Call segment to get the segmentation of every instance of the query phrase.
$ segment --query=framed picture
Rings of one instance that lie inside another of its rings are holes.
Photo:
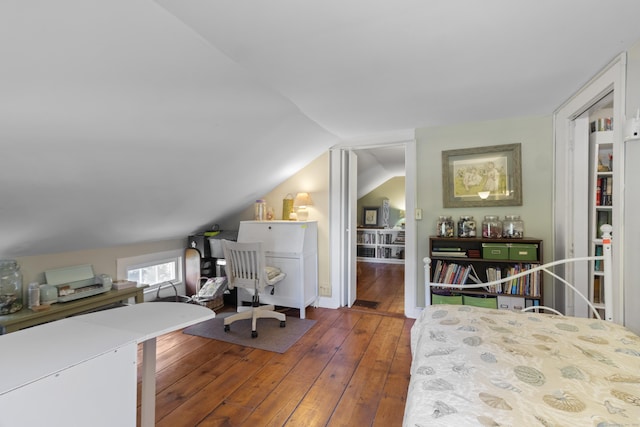
[[[377,227],[379,219],[379,207],[363,207],[363,224],[366,228],[366,226],[372,226]]]
[[[521,159],[521,143],[442,151],[443,203],[445,208],[499,206],[522,206]]]

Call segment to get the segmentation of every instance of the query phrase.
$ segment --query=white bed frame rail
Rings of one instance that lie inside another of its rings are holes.
[[[574,286],[555,273],[550,269],[558,265],[581,262],[596,261],[602,261],[603,265],[604,282],[605,320],[609,321],[613,321],[613,301],[611,260],[612,256],[611,245],[611,237],[612,225],[605,224],[601,226],[602,238],[603,256],[598,256],[580,257],[554,261],[535,267],[520,273],[497,280],[489,282],[477,284],[451,284],[435,283],[431,282],[431,258],[427,257],[424,258],[425,267],[425,295],[426,305],[430,305],[430,288],[433,287],[461,290],[480,288],[496,285],[540,271],[548,274],[564,284],[568,287],[589,306],[597,319],[601,319],[600,315],[589,299]],[[564,315],[553,308],[542,305],[526,307],[521,311],[528,311],[542,309],[550,311],[559,315]]]

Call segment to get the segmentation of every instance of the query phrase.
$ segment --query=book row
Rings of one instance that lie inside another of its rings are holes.
[[[433,269],[432,280],[433,283],[453,284],[463,285],[469,283],[474,283],[479,284],[483,283],[474,268],[473,264],[460,264],[441,260],[437,260]],[[540,296],[541,278],[541,272],[537,271],[528,275],[522,276],[500,284],[483,287],[488,292],[498,294],[508,294],[515,295],[536,296]],[[495,266],[487,267],[485,271],[487,283],[512,276],[530,269],[540,264],[524,264],[516,264],[508,266]]]
[[[599,177],[597,180],[595,202],[596,206],[612,206],[612,184],[613,182],[612,177]]]

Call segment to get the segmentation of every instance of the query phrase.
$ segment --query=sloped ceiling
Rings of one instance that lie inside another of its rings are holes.
[[[2,0],[0,12],[0,257],[10,257],[95,248],[186,236],[243,209],[335,144],[427,126],[527,115],[549,114],[618,53],[640,39],[640,2],[632,0],[539,0],[516,3],[511,0],[278,1],[240,2],[200,0]]]

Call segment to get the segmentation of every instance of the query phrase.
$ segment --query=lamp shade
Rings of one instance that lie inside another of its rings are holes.
[[[313,205],[313,202],[309,194],[305,192],[301,192],[296,194],[294,201],[294,207],[304,207]]]

